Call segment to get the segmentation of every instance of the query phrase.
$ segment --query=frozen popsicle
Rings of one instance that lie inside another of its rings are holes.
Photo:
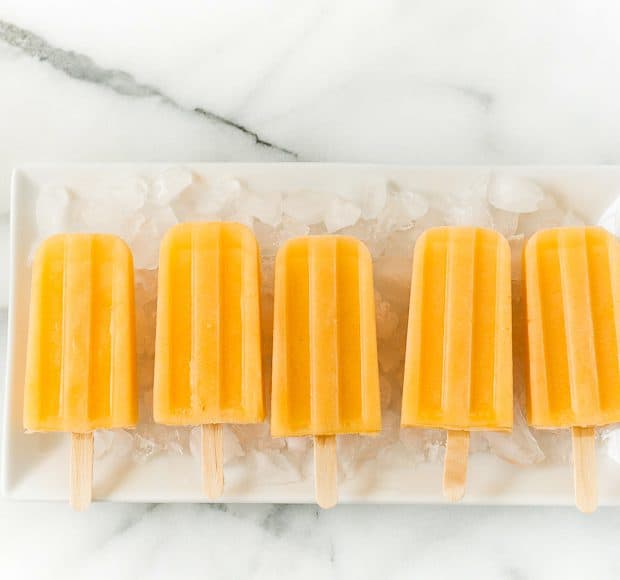
[[[595,427],[620,422],[620,378],[619,359],[620,319],[620,244],[614,236],[597,227],[554,228],[539,232],[530,238],[524,251],[524,271],[528,342],[529,378],[527,393],[527,411],[529,423],[538,428],[570,428],[572,432],[576,504],[583,511],[593,511],[597,504],[595,444]]]
[[[277,254],[275,271],[273,369],[271,430],[274,437],[313,436],[315,444],[315,481],[317,502],[323,507],[331,507],[337,502],[337,472],[336,435],[345,433],[358,434],[378,433],[381,428],[381,417],[377,357],[373,282],[371,257],[366,247],[354,238],[335,236],[316,236],[294,239],[284,244]]]
[[[243,225],[232,223],[187,223],[178,225],[169,230],[162,241],[160,252],[154,388],[154,417],[156,422],[168,425],[202,425],[203,483],[207,496],[213,498],[220,496],[223,490],[222,441],[222,423],[259,423],[265,419],[263,395],[260,322],[260,269],[257,243],[252,231]]]
[[[442,428],[447,430],[447,446],[444,467],[444,495],[453,502],[464,496],[470,430],[510,431],[513,423],[511,292],[511,262],[509,244],[500,234],[489,230],[467,227],[442,227],[428,230],[417,241],[414,252],[401,421],[402,427]]]
[[[78,510],[86,508],[91,500],[93,457],[93,429],[134,428],[138,419],[137,404],[133,265],[130,250],[121,239],[111,235],[95,234],[65,234],[52,237],[42,243],[35,256],[33,266],[24,401],[24,428],[30,431],[62,431],[72,433],[71,488],[71,504]]]

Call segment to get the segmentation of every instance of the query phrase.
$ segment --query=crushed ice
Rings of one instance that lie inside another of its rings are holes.
[[[512,246],[515,336],[523,330],[518,322],[522,317],[520,300],[521,254],[526,238],[543,227],[583,223],[534,181],[499,173],[486,175],[458,191],[428,192],[377,179],[356,192],[341,194],[315,190],[253,191],[251,185],[228,175],[210,181],[184,167],[168,167],[153,177],[138,176],[113,182],[101,182],[95,192],[51,185],[42,188],[36,204],[39,240],[54,233],[70,231],[101,231],[119,234],[131,245],[135,260],[139,382],[141,423],[136,430],[96,431],[94,452],[98,458],[110,453],[131,456],[140,463],[159,453],[200,455],[200,427],[173,428],[154,424],[151,416],[158,250],[164,232],[179,221],[216,219],[240,221],[254,227],[263,257],[265,368],[269,370],[273,265],[276,249],[291,237],[332,232],[356,236],[368,245],[375,262],[377,333],[380,365],[383,430],[377,437],[341,436],[338,441],[341,474],[350,478],[362,467],[442,461],[445,447],[445,433],[439,430],[401,429],[399,423],[412,251],[416,239],[426,228],[447,224],[491,227],[502,233]],[[312,447],[310,438],[271,439],[268,424],[224,427],[224,461],[231,466],[243,464],[247,469],[260,470],[261,478],[279,484],[308,478]],[[490,453],[517,464],[569,461],[570,439],[568,432],[529,430],[524,418],[523,353],[515,348],[515,424],[512,434],[478,433],[472,438],[472,452]],[[620,463],[620,431],[608,427],[600,436],[611,457]],[[613,229],[618,225],[618,215],[608,216]]]

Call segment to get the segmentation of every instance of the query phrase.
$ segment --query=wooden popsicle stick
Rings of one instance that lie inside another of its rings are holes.
[[[598,504],[597,479],[597,469],[595,439],[595,427],[572,427],[573,467],[574,476],[575,498],[576,504],[579,510],[585,513],[590,513],[596,510]]]
[[[325,509],[331,508],[336,505],[338,498],[338,474],[337,472],[338,468],[336,444],[336,435],[314,436],[314,457],[315,479],[315,492],[316,500],[319,506]]]
[[[463,497],[465,490],[467,474],[467,467],[469,448],[469,442],[470,436],[468,431],[456,430],[448,430],[447,435],[446,452],[444,464],[443,487],[444,496],[451,502],[459,501]]]
[[[83,511],[90,505],[92,498],[93,458],[93,433],[71,433],[70,484],[70,506],[77,511]]]
[[[203,487],[205,495],[211,499],[217,499],[222,495],[224,485],[223,462],[223,436],[221,424],[203,424],[201,427],[202,439],[202,469]]]

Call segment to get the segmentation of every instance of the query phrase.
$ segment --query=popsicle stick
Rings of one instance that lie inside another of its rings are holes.
[[[464,496],[467,473],[467,467],[469,448],[469,431],[448,430],[447,435],[447,439],[446,452],[444,464],[443,489],[444,496],[451,502],[459,501]]]
[[[573,465],[574,475],[575,497],[576,504],[579,510],[585,513],[590,513],[596,510],[598,501],[597,494],[597,473],[595,439],[595,429],[591,427],[584,428],[580,427],[572,427]]]
[[[316,500],[320,507],[327,509],[336,505],[338,499],[337,478],[337,463],[336,436],[332,435],[325,436],[314,436],[314,443],[315,490]]]
[[[223,437],[221,424],[204,424],[201,429],[202,435],[202,472],[204,493],[208,498],[213,499],[219,498],[223,492],[224,481],[223,468]]]
[[[87,433],[71,433],[71,440],[70,481],[70,505],[77,511],[83,511],[90,505],[92,498],[93,456],[93,432]]]

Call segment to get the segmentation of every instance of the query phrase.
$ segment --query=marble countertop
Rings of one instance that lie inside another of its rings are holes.
[[[0,4],[0,232],[0,376],[4,377],[8,256],[8,194],[12,166],[37,161],[346,161],[431,164],[464,163],[620,163],[619,5],[612,0],[578,1],[486,1],[417,3],[392,1],[332,2],[165,2],[55,2],[4,0]],[[457,578],[618,578],[620,571],[617,545],[620,511],[604,507],[589,517],[567,508],[482,508],[446,506],[341,506],[325,513],[312,506],[95,505],[85,514],[72,514],[67,505],[0,503],[0,576],[4,578],[219,578],[322,577]]]

